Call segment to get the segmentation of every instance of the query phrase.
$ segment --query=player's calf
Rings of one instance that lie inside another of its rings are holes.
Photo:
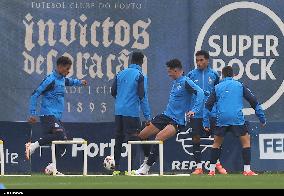
[[[25,144],[25,155],[27,160],[29,160],[31,155],[32,154],[33,154],[35,150],[39,147],[39,143],[37,142],[33,143],[29,142]]]
[[[25,144],[25,155],[27,160],[31,159],[30,158],[30,148],[31,142],[29,142]]]

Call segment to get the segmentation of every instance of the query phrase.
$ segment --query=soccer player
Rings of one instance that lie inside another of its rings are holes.
[[[141,52],[133,52],[131,59],[131,63],[128,67],[117,74],[114,80],[111,91],[112,96],[115,98],[115,123],[116,127],[115,132],[115,145],[114,149],[115,169],[112,175],[118,175],[122,174],[120,170],[120,162],[122,149],[122,145],[124,141],[134,140],[139,140],[138,135],[141,130],[140,114],[141,108],[147,123],[151,118],[151,113],[148,100],[147,85],[147,78],[142,72],[142,67],[144,56]],[[134,146],[132,150],[132,163],[135,158],[136,152],[136,146]],[[149,151],[145,145],[142,146],[143,150]]]
[[[243,148],[242,153],[243,158],[244,162],[244,170],[243,175],[247,176],[258,175],[250,169],[251,154],[250,141],[250,137],[248,133],[248,129],[245,123],[244,116],[242,112],[243,106],[243,97],[247,100],[255,111],[256,115],[259,119],[262,125],[265,126],[266,120],[263,110],[256,98],[248,88],[243,84],[233,79],[233,70],[231,66],[227,66],[222,69],[222,74],[224,79],[217,85],[210,95],[205,104],[204,119],[203,125],[205,130],[208,131],[210,127],[209,122],[209,113],[216,102],[217,120],[214,135],[214,141],[213,146],[211,152],[210,171],[208,175],[215,176],[215,167],[216,162],[220,155],[220,147],[223,141],[225,134],[230,131],[234,134],[239,137]]]
[[[213,89],[215,85],[219,84],[219,74],[215,71],[209,66],[209,55],[207,51],[201,50],[195,53],[197,68],[189,72],[187,76],[199,86],[204,91],[205,97],[205,102],[208,97]],[[201,159],[200,137],[202,136],[204,131],[202,122],[203,120],[203,110],[201,110],[195,114],[188,124],[188,126],[192,128],[192,132],[193,150],[194,158],[197,164],[197,168],[191,173],[196,175],[203,174]],[[210,119],[211,129],[213,132],[216,122],[216,112],[215,106],[210,114]],[[227,174],[227,172],[222,166],[219,160],[216,166],[217,169],[220,174]]]
[[[37,141],[33,143],[29,142],[26,145],[26,158],[30,159],[31,154],[33,154],[36,149],[42,146],[49,144],[55,140],[67,140],[66,132],[61,121],[62,114],[64,109],[64,100],[65,86],[76,86],[87,85],[87,81],[69,78],[66,77],[68,74],[72,64],[72,62],[68,57],[62,56],[57,59],[57,64],[56,68],[50,75],[46,76],[39,86],[32,94],[30,98],[29,108],[30,116],[27,121],[34,124],[37,120],[36,116],[40,116],[39,117],[43,130],[44,136]],[[37,100],[39,96],[42,96],[41,103],[41,110],[39,113],[36,111],[37,105]],[[60,145],[57,149],[58,149],[57,155],[58,154],[65,150],[64,145]],[[54,169],[57,171],[52,164],[51,164],[46,167],[51,173]]]
[[[181,62],[177,59],[173,59],[166,63],[167,67],[168,76],[174,80],[173,85],[171,89],[168,104],[165,111],[161,114],[157,115],[150,123],[150,125],[145,127],[138,136],[142,141],[148,138],[152,135],[156,135],[155,140],[164,141],[173,136],[180,131],[184,127],[185,123],[185,114],[189,117],[193,116],[197,113],[203,108],[203,104],[204,94],[201,88],[192,81],[187,77],[183,75],[183,71]],[[139,169],[135,171],[137,175],[143,175],[148,174],[149,169],[153,165],[157,158],[159,149],[158,145],[152,145],[152,149],[149,158],[146,163],[143,163]],[[191,101],[194,94],[196,98],[194,102]]]

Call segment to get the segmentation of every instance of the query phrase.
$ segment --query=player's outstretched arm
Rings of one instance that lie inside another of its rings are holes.
[[[200,111],[203,109],[204,99],[204,93],[202,89],[191,80],[189,80],[185,82],[185,87],[188,92],[192,94],[196,95],[196,98],[193,106],[191,111],[195,113],[199,112]]]
[[[146,124],[150,124],[149,123],[151,119],[151,113],[150,106],[148,98],[147,83],[147,77],[145,76],[141,77],[140,77],[138,81],[138,95],[140,99],[141,104],[141,108],[144,116],[146,120]]]
[[[261,106],[254,95],[250,90],[249,88],[244,85],[243,86],[243,97],[249,102],[251,106],[255,111],[255,113],[262,125],[263,126],[265,126],[266,122],[266,118],[263,110]]]
[[[209,96],[205,104],[205,106],[203,112],[203,126],[206,131],[209,131],[210,128],[209,115],[213,107],[216,102],[217,98],[216,99],[216,94],[215,89],[214,89]]]
[[[87,81],[85,80],[81,80],[70,78],[65,78],[65,86],[82,86],[80,85],[86,86],[87,85]]]

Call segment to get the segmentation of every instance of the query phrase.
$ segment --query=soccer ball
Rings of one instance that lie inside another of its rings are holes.
[[[52,163],[49,163],[47,167],[45,168],[44,173],[47,175],[52,175],[53,173],[54,167]]]
[[[110,156],[106,156],[108,157],[105,157],[103,164],[104,168],[106,168],[108,170],[113,170],[115,167],[115,162],[114,157]]]

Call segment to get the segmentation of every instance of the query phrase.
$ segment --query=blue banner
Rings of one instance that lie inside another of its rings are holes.
[[[31,162],[25,159],[25,143],[31,140],[36,141],[42,136],[40,124],[38,123],[32,126],[32,127],[26,123],[16,122],[0,122],[0,137],[4,140],[5,156],[5,166],[7,174],[38,172],[43,172],[45,167],[51,162],[51,153],[50,146],[43,146],[37,149],[31,158]],[[83,139],[88,141],[88,173],[108,174],[110,172],[103,168],[103,161],[106,156],[114,154],[114,147],[115,143],[114,134],[114,123],[65,123],[64,125],[68,133],[69,138],[75,140],[79,140]],[[264,128],[259,127],[255,122],[249,124],[251,138],[252,160],[251,164],[253,170],[264,172],[267,171],[284,171],[283,154],[283,123],[270,123]],[[192,149],[192,142],[190,130],[185,130],[165,142],[164,147],[164,171],[170,173],[190,173],[197,165],[193,158]],[[224,167],[229,172],[239,172],[243,170],[242,149],[239,139],[228,132],[225,138],[222,148],[220,160]],[[67,146],[67,150],[57,161],[58,170],[64,173],[78,173],[82,172],[83,164],[83,149],[81,145],[73,144]],[[204,170],[209,170],[210,158],[210,152],[214,138],[208,137],[201,138],[202,156],[202,162]],[[123,145],[121,165],[123,170],[127,170],[127,147],[125,142]],[[140,147],[139,152],[136,158],[134,168],[138,168],[143,161],[143,154]],[[159,165],[158,161],[150,171],[158,173]]]
[[[10,173],[15,174],[29,174],[31,171],[31,166],[30,161],[26,160],[25,157],[25,144],[26,142],[31,140],[31,128],[27,123],[21,122],[14,123],[8,122],[0,122],[0,137],[4,142],[4,149],[5,173],[8,174]]]
[[[283,123],[278,122],[268,124],[265,128],[260,127],[260,125],[252,122],[251,129],[252,131],[251,136],[253,156],[252,157],[252,164],[255,170],[268,171],[283,171],[284,159],[284,136]]]
[[[256,95],[265,110],[269,121],[283,121],[283,95],[284,90],[282,62],[284,62],[284,48],[283,44],[284,26],[283,22],[284,10],[283,2],[279,0],[268,1],[264,0],[245,1],[223,0],[208,0],[196,1],[180,0],[176,1],[168,0],[91,0],[69,1],[41,0],[37,1],[27,0],[1,0],[0,5],[1,24],[0,37],[1,46],[0,53],[1,57],[0,76],[1,108],[0,121],[22,121],[27,119],[29,98],[31,94],[47,74],[55,68],[56,59],[62,55],[69,56],[74,62],[69,76],[88,80],[88,87],[67,87],[64,117],[62,121],[75,122],[113,122],[114,101],[110,94],[110,88],[115,74],[128,65],[131,52],[139,49],[146,54],[146,61],[143,66],[143,70],[149,77],[149,98],[153,116],[163,111],[166,106],[171,85],[165,69],[165,62],[172,58],[180,58],[187,72],[194,68],[194,54],[196,50],[203,49],[208,50],[210,54],[210,65],[219,72],[226,65],[233,66],[236,71],[236,78],[248,85]],[[252,110],[247,104],[244,112],[249,120],[256,120]]]

